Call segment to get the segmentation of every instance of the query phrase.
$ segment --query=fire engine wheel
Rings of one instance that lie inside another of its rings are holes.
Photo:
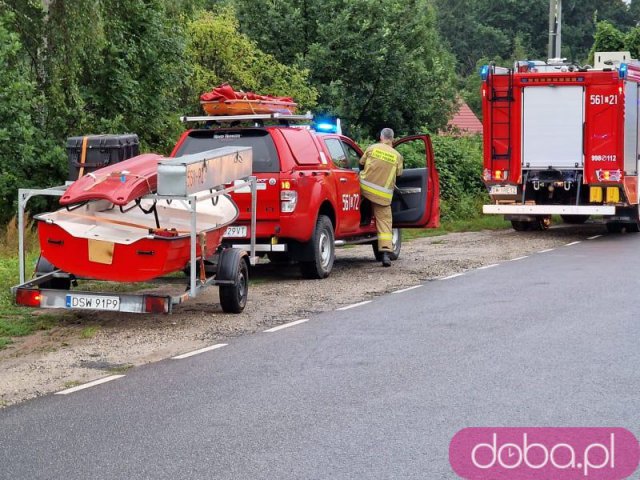
[[[550,216],[546,216],[544,217],[540,217],[535,220],[531,222],[533,227],[531,230],[548,230],[551,224],[551,218]]]
[[[637,222],[632,222],[634,223],[629,223],[625,225],[627,234],[628,233],[639,233],[640,231],[640,224]]]
[[[223,311],[227,313],[241,313],[244,309],[247,303],[249,284],[249,274],[247,262],[243,256],[241,251],[231,248],[229,254],[225,255],[221,255],[218,276],[222,273],[223,279],[235,280],[234,284],[226,285],[220,285],[219,290],[220,303]],[[229,276],[226,272],[234,272]]]
[[[543,217],[540,217],[535,220],[531,221],[511,220],[511,223],[514,230],[519,232],[526,231],[537,231],[546,230],[550,227],[551,223],[551,218],[547,216]]]
[[[511,220],[512,228],[516,231],[520,232],[529,230],[530,222],[524,221],[515,220]]]
[[[624,226],[622,223],[618,222],[607,222],[606,225],[607,232],[612,233],[621,233]]]
[[[395,261],[399,258],[402,244],[402,231],[398,228],[394,228],[392,231],[392,245],[393,251],[389,255],[390,259]],[[377,241],[372,244],[374,254],[377,261],[382,261],[383,253],[378,250],[378,245]]]
[[[324,215],[319,215],[312,238],[308,245],[312,252],[313,261],[300,261],[300,268],[303,277],[309,279],[322,279],[328,277],[332,269],[335,257],[335,243],[333,225],[330,219]]]

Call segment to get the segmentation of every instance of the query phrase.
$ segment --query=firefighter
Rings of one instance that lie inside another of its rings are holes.
[[[383,128],[380,134],[380,142],[372,145],[366,150],[359,163],[364,167],[360,174],[360,184],[362,196],[371,202],[376,223],[378,242],[378,249],[382,254],[382,266],[387,267],[391,266],[390,254],[393,250],[392,239],[392,219],[391,204],[397,175],[401,175],[403,168],[403,156],[393,148],[394,131],[389,128]]]

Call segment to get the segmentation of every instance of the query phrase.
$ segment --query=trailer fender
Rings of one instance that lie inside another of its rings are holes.
[[[216,280],[221,281],[237,281],[241,262],[248,262],[248,255],[246,251],[238,248],[225,248],[219,253],[218,266],[216,276]]]

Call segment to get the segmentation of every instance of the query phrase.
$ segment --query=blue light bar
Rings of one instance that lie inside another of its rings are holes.
[[[342,132],[340,119],[336,117],[332,116],[322,116],[320,117],[316,117],[316,119],[312,125],[312,128],[316,131],[320,133],[334,133],[341,134]]]
[[[621,63],[618,71],[620,79],[626,79],[628,75],[628,65],[625,63]]]
[[[489,75],[489,65],[486,65],[482,66],[480,71],[480,75],[483,81],[486,81]]]
[[[315,125],[316,130],[319,131],[329,133],[334,133],[336,130],[336,126],[335,124],[327,123],[320,123]]]

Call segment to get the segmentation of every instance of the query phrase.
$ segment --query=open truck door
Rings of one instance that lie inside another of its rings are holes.
[[[398,139],[393,146],[403,156],[404,162],[403,174],[397,177],[395,190],[392,203],[393,228],[435,228],[439,226],[440,213],[439,208],[439,177],[435,165],[432,144],[428,135],[418,135]]]

